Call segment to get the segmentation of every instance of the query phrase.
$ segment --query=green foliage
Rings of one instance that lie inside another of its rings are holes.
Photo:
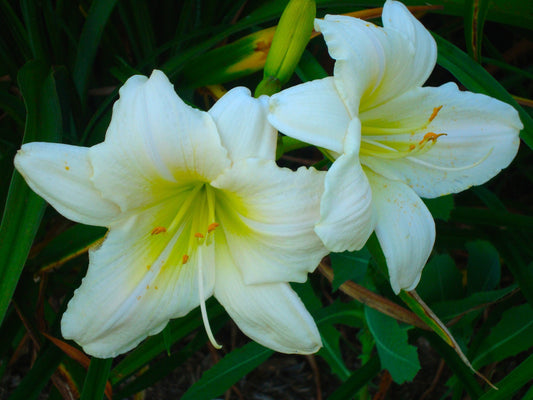
[[[332,290],[337,290],[345,281],[350,280],[358,283],[362,283],[366,275],[368,266],[371,256],[366,248],[358,252],[333,253],[330,255],[331,263],[335,273],[332,285]]]
[[[185,400],[209,400],[228,389],[238,380],[244,375],[262,363],[272,355],[273,351],[253,342],[247,344],[242,348],[233,351],[224,357],[216,366],[205,372],[201,379],[192,386],[181,399]]]
[[[397,383],[401,383],[412,380],[420,369],[416,348],[408,343],[407,331],[406,327],[401,328],[395,320],[379,312],[368,307],[365,307],[365,315],[368,327],[374,337],[382,368],[387,370],[391,375],[392,379]]]
[[[253,90],[258,84],[277,22],[288,1],[282,0],[252,2],[223,0],[141,1],[105,1],[0,0],[0,244],[0,378],[6,383],[22,377],[17,387],[0,388],[0,397],[11,400],[60,399],[78,391],[82,399],[102,399],[107,383],[113,391],[113,399],[126,399],[160,383],[173,373],[188,377],[193,366],[198,375],[182,385],[183,399],[218,399],[237,382],[246,383],[255,367],[270,363],[273,352],[245,339],[231,324],[225,311],[213,298],[206,303],[212,331],[225,342],[222,351],[210,353],[199,309],[171,322],[161,333],[149,338],[118,360],[90,360],[75,343],[63,341],[60,348],[43,333],[61,341],[60,318],[87,269],[87,250],[104,237],[107,229],[68,223],[34,194],[13,167],[12,159],[22,144],[33,140],[93,146],[103,140],[120,87],[131,75],[161,69],[169,75],[182,99],[194,106],[205,110],[213,103],[202,87],[224,84],[226,89],[243,84]],[[430,85],[439,85],[453,77],[468,90],[488,94],[517,108],[524,126],[521,136],[524,144],[510,167],[490,182],[460,194],[423,200],[436,221],[437,242],[416,291],[453,333],[475,368],[493,368],[497,391],[478,380],[452,347],[434,333],[399,322],[342,294],[341,284],[351,280],[374,292],[378,298],[400,302],[390,289],[384,259],[374,236],[362,250],[329,255],[334,274],[331,286],[317,272],[305,283],[292,285],[317,322],[324,346],[313,358],[298,358],[303,365],[317,365],[323,392],[332,400],[372,398],[382,370],[388,370],[397,384],[409,384],[423,365],[430,364],[426,375],[436,375],[423,343],[428,343],[446,363],[444,376],[453,376],[446,382],[441,377],[437,386],[455,399],[467,397],[484,400],[533,398],[533,389],[529,389],[533,360],[529,350],[533,347],[533,220],[529,190],[533,181],[530,152],[533,147],[533,123],[531,105],[533,62],[526,51],[532,43],[533,3],[521,0],[437,0],[422,21],[432,28],[439,49],[438,64],[442,67],[430,79]],[[287,86],[332,75],[332,64],[321,36],[310,40],[292,76],[283,76]],[[330,162],[306,143],[280,135],[277,152],[280,164],[296,167],[302,164],[326,168]],[[317,15],[342,13],[383,5],[383,1],[356,1],[317,0]],[[406,0],[407,5],[422,5],[420,0]],[[197,364],[198,353],[204,355],[203,363]]]

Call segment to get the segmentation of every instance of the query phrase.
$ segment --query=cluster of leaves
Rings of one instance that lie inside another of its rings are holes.
[[[155,384],[207,346],[198,310],[172,322],[161,334],[151,337],[119,361],[90,359],[73,344],[62,341],[58,323],[69,299],[86,271],[86,250],[106,233],[101,229],[66,222],[35,195],[13,169],[12,159],[23,142],[52,141],[88,146],[102,141],[120,85],[134,73],[149,74],[153,68],[163,69],[175,83],[179,95],[190,103],[205,109],[209,93],[220,89],[219,85],[256,87],[276,23],[287,1],[256,2],[219,0],[150,1],[144,0],[12,1],[0,0],[0,206],[4,210],[0,230],[0,398],[9,393],[9,399],[37,399],[43,391],[52,399],[68,399],[129,398]],[[390,290],[382,254],[374,236],[361,252],[334,254],[330,259],[334,274],[331,287],[323,285],[321,274],[295,287],[318,323],[324,346],[317,355],[339,383],[328,391],[331,399],[369,398],[383,369],[397,385],[413,379],[421,368],[415,345],[427,340],[452,372],[452,378],[442,383],[445,398],[461,399],[465,392],[473,399],[510,399],[516,393],[533,400],[533,388],[527,387],[533,368],[533,325],[533,268],[531,198],[527,188],[533,180],[530,149],[533,144],[533,123],[529,110],[517,104],[531,105],[533,62],[526,54],[533,44],[533,3],[518,0],[435,0],[424,21],[434,30],[439,49],[440,74],[448,77],[446,70],[468,90],[485,93],[516,106],[526,129],[522,133],[523,145],[512,166],[492,182],[454,197],[448,196],[426,202],[437,221],[437,241],[434,254],[425,269],[417,292],[447,325],[476,370],[480,369],[499,386],[498,392],[481,383],[444,341],[412,320],[413,315]],[[252,342],[228,352],[189,389],[182,399],[210,399],[223,393],[245,375],[266,361],[274,352]],[[325,76],[330,63],[323,42],[314,39],[304,54],[292,80],[309,80]],[[382,1],[346,1],[318,0],[318,15],[352,12],[368,6],[382,7]],[[207,302],[213,332],[223,330],[230,318],[214,300]],[[280,139],[279,157],[301,145]],[[20,368],[24,376],[16,389],[6,387]],[[297,155],[312,164],[318,161],[314,152],[303,152]],[[511,359],[515,368],[507,375],[501,367]],[[388,310],[404,324],[376,310]],[[358,335],[340,334],[346,326]],[[423,5],[421,1],[409,0],[406,5]],[[349,299],[342,291],[364,303]],[[487,70],[498,76],[499,84]],[[327,276],[327,265],[320,269]]]

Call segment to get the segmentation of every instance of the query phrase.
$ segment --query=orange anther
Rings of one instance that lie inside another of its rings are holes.
[[[69,166],[65,166],[65,170],[68,170],[66,171],[70,170],[70,167]]]
[[[204,235],[201,233],[198,232],[193,235],[197,238],[204,238]]]
[[[431,122],[437,115],[442,108],[444,106],[442,105],[438,107],[436,107],[434,108],[432,113],[430,117],[429,118],[429,122]]]
[[[433,132],[429,132],[425,134],[423,139],[419,142],[419,145],[422,145],[427,142],[430,141],[436,142],[437,138],[444,135],[448,135],[445,133],[443,133],[437,134]]]
[[[412,143],[409,147],[409,151],[410,151],[414,150],[416,146],[413,144]]]
[[[167,231],[165,227],[163,227],[159,226],[161,227],[156,227],[151,231],[151,235],[155,235],[166,232]]]
[[[182,260],[182,264],[186,264],[188,262],[189,258],[189,256],[185,254],[184,256],[183,254]]]
[[[209,233],[215,230],[219,225],[219,224],[215,222],[213,223],[212,223],[208,226],[207,231]]]

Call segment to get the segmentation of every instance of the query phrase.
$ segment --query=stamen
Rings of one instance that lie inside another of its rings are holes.
[[[160,226],[159,227],[155,227],[151,232],[151,235],[155,235],[166,232],[168,230],[164,227]]]
[[[198,263],[198,284],[200,304],[201,313],[204,326],[207,335],[210,341],[214,348],[219,349],[223,347],[217,343],[211,330],[206,310],[203,283],[202,254],[200,246],[197,251]]]
[[[429,118],[429,122],[433,121],[436,116],[437,116],[439,112],[443,107],[443,105],[434,108],[432,113],[430,117]]]
[[[186,254],[185,253],[182,257],[182,264],[186,264],[188,262],[189,258],[190,257]]]
[[[194,237],[199,238],[199,239],[204,238],[204,235],[202,233],[196,232],[194,235]]]
[[[220,224],[215,222],[210,224],[209,224],[207,229],[207,233],[210,233],[216,229],[219,225]]]
[[[448,134],[444,133],[437,134],[433,132],[429,132],[425,134],[423,138],[419,143],[419,145],[422,145],[429,141],[436,142],[439,136],[447,135]]]

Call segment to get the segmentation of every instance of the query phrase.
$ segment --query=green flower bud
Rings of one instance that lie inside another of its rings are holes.
[[[258,90],[265,80],[273,81],[276,80],[282,85],[288,81],[293,73],[307,44],[310,39],[316,14],[316,6],[314,0],[290,0],[281,17],[275,32],[271,48],[268,54],[264,69],[264,78],[258,87]],[[262,92],[258,94],[273,94]]]

